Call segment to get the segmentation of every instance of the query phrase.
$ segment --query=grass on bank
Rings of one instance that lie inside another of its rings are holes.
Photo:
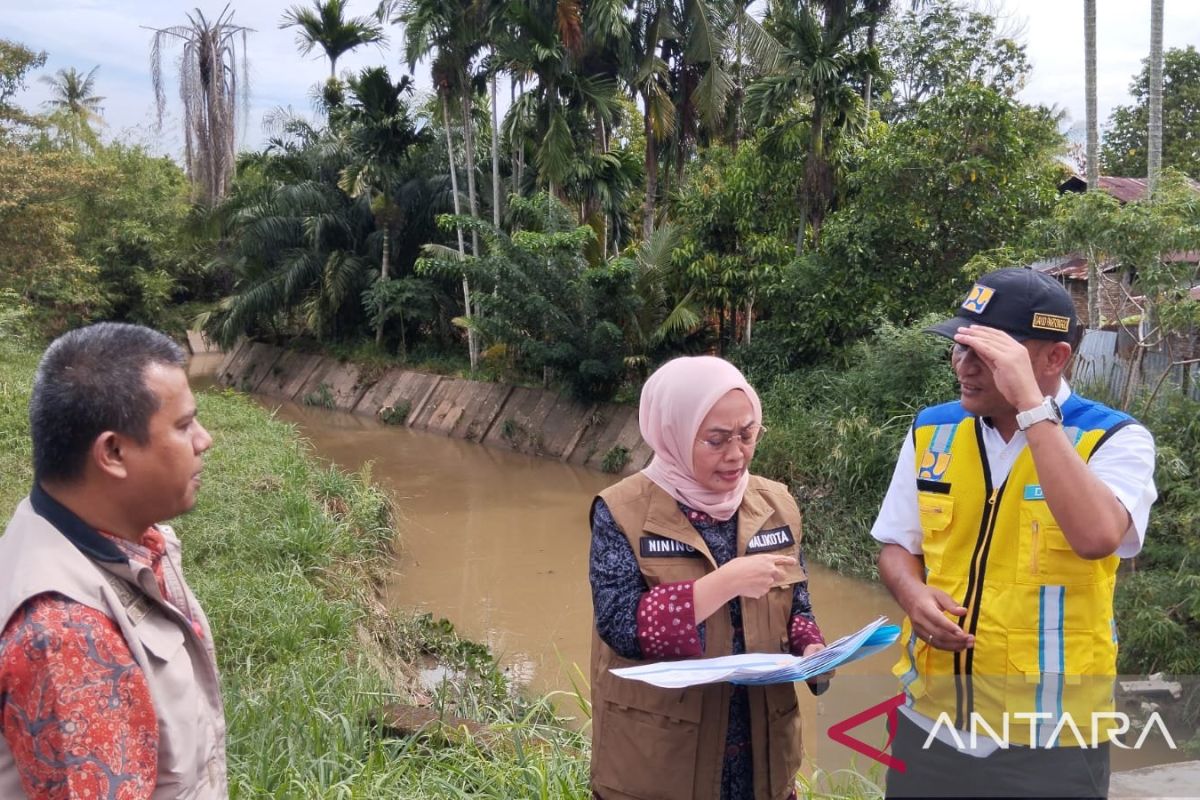
[[[555,726],[546,701],[528,702],[511,696],[491,656],[426,618],[391,617],[376,603],[371,580],[388,566],[393,527],[389,503],[368,478],[318,466],[291,426],[279,423],[245,397],[217,392],[198,396],[201,419],[214,435],[198,507],[174,523],[184,543],[187,575],[212,620],[222,674],[229,733],[229,760],[232,795],[241,798],[587,798],[587,736]],[[385,738],[367,723],[373,712],[387,702],[411,701],[413,665],[426,654],[474,676],[448,684],[436,699],[440,709],[491,724],[501,735],[484,746],[469,740],[435,742]],[[0,335],[0,508],[6,519],[31,482],[27,414],[28,395],[37,356],[35,349]]]

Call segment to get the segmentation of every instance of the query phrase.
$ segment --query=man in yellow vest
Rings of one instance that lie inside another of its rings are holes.
[[[953,317],[927,330],[953,340],[952,364],[962,392],[958,401],[921,410],[901,449],[893,479],[871,534],[881,543],[879,574],[907,615],[901,637],[903,652],[894,670],[906,694],[892,744],[892,756],[905,766],[888,770],[888,797],[985,796],[1100,797],[1107,795],[1113,683],[1116,669],[1117,633],[1112,601],[1117,564],[1139,552],[1156,492],[1153,480],[1155,446],[1148,431],[1127,415],[1073,394],[1062,375],[1081,336],[1072,300],[1056,280],[1028,268],[1008,268],[981,276]]]

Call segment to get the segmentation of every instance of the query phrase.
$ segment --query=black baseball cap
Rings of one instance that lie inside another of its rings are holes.
[[[971,325],[984,325],[1004,331],[1019,341],[1033,339],[1069,342],[1078,325],[1074,304],[1066,290],[1052,277],[1028,268],[1016,267],[997,270],[981,276],[968,293],[954,317],[928,327],[924,331],[952,339],[959,328]]]

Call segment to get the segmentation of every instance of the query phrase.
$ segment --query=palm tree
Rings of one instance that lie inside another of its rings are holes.
[[[758,75],[777,69],[779,59],[782,55],[782,47],[748,11],[754,0],[734,0],[733,16],[734,42],[733,66],[734,70],[732,123],[732,150],[736,154],[743,132],[743,108],[746,83]],[[755,74],[745,75],[747,68],[754,68]]]
[[[642,240],[647,240],[654,231],[658,188],[658,145],[674,133],[675,109],[669,94],[669,76],[666,62],[659,54],[660,45],[668,35],[670,19],[669,0],[640,0],[633,22],[630,40],[630,55],[625,81],[643,101],[643,111],[645,146],[645,195],[642,214]]]
[[[856,49],[852,43],[853,33],[867,26],[873,17],[872,13],[859,8],[860,0],[824,0],[825,7],[823,20],[807,5],[794,9],[779,5],[771,22],[778,31],[785,50],[780,69],[753,84],[748,91],[747,104],[760,124],[768,124],[799,100],[810,100],[809,143],[805,166],[805,176],[799,200],[801,210],[796,243],[797,254],[803,253],[806,226],[812,224],[814,244],[819,246],[821,225],[833,198],[833,168],[826,150],[832,129],[859,130],[866,122],[862,100],[853,87],[860,79],[879,70],[878,54],[871,48]]]
[[[393,16],[393,4],[386,2],[380,6],[381,15],[404,27],[404,53],[410,72],[426,56],[433,55],[432,77],[441,105],[456,217],[461,215],[460,198],[449,108],[451,98],[460,99],[463,111],[464,143],[472,217],[477,217],[476,202],[474,194],[474,154],[471,135],[471,90],[469,72],[471,65],[482,46],[478,36],[478,13],[471,0],[404,0]],[[468,347],[472,370],[478,365],[479,350],[474,327],[470,323],[473,311],[469,278],[463,273],[463,295],[465,315],[467,319]],[[457,229],[460,258],[466,258],[462,227]],[[478,236],[473,226],[473,254],[479,255]]]
[[[683,239],[683,229],[669,220],[642,240],[630,256],[619,256],[612,263],[617,264],[628,258],[632,261],[635,296],[639,301],[622,323],[629,355],[626,360],[627,366],[645,377],[653,364],[679,352],[680,344],[704,327],[704,317],[697,298],[698,287],[692,286],[678,296],[672,273],[673,254]]]
[[[676,122],[670,142],[669,163],[674,163],[676,182],[682,182],[685,161],[692,146],[704,132],[715,134],[722,130],[734,84],[729,68],[727,31],[734,25],[734,16],[727,0],[678,0],[669,4],[671,35],[663,39],[660,49],[669,68]]]
[[[1096,17],[1096,0],[1084,0],[1085,44],[1085,76],[1086,98],[1085,102],[1086,130],[1086,171],[1087,191],[1099,190],[1099,176],[1097,74]],[[1096,330],[1102,325],[1099,316],[1099,289],[1100,275],[1094,252],[1088,255],[1088,289],[1087,298],[1089,327]]]
[[[237,289],[211,316],[207,329],[217,340],[227,344],[244,334],[277,329],[278,322],[297,312],[302,315],[305,327],[322,340],[338,334],[341,323],[360,307],[353,302],[367,286],[373,265],[367,240],[372,227],[369,201],[365,196],[352,200],[328,182],[312,178],[294,183],[280,182],[260,189],[253,198],[245,199],[231,217],[231,248],[218,257],[236,275]]]
[[[186,169],[192,182],[194,195],[212,208],[226,196],[235,168],[235,143],[238,125],[239,103],[243,114],[248,107],[248,60],[246,54],[246,34],[252,30],[232,23],[233,14],[227,5],[216,19],[210,22],[199,9],[188,15],[188,24],[153,30],[151,57],[151,76],[155,94],[158,123],[160,127],[166,104],[162,66],[163,44],[180,43],[183,51],[179,64],[180,95],[183,106]]]
[[[532,81],[532,88],[522,94],[511,107],[505,123],[510,138],[527,137],[534,147],[538,183],[547,187],[551,195],[563,200],[563,189],[572,174],[577,158],[594,149],[606,138],[603,134],[615,121],[617,86],[615,78],[598,71],[592,73],[583,62],[586,53],[583,21],[577,0],[529,0],[512,6],[512,22],[523,34],[498,44],[499,57],[508,71],[520,82]]]
[[[1147,193],[1152,197],[1161,171],[1162,139],[1163,79],[1163,27],[1164,5],[1163,0],[1151,0],[1150,74],[1148,104],[1149,127],[1148,136],[1148,158]]]
[[[294,6],[285,12],[279,24],[280,29],[297,27],[297,45],[302,55],[306,55],[319,45],[330,62],[330,79],[336,78],[336,61],[343,55],[365,44],[384,44],[386,37],[378,20],[371,17],[345,18],[347,0],[314,0],[312,7]]]
[[[342,140],[350,160],[340,176],[339,187],[351,197],[366,197],[382,239],[380,281],[389,280],[390,244],[394,227],[404,220],[403,209],[395,202],[398,180],[411,149],[426,139],[416,128],[401,97],[411,89],[411,81],[406,77],[393,84],[385,67],[368,68],[350,82],[352,101],[337,113],[336,124],[342,131]],[[376,329],[376,343],[382,344],[384,325],[381,319]]]
[[[491,51],[489,58],[485,61],[482,73],[488,80],[490,94],[491,124],[492,196],[493,226],[499,228],[501,223],[502,193],[499,152],[500,124],[498,109],[498,99],[497,82],[499,74],[505,70],[497,52],[498,44],[518,35],[509,21],[507,12],[510,5],[502,0],[483,0],[481,14],[485,31],[484,36],[490,47]]]
[[[95,66],[85,76],[72,67],[60,69],[52,76],[43,76],[39,79],[51,87],[52,97],[42,105],[50,109],[56,118],[63,121],[67,136],[72,149],[78,149],[81,140],[94,148],[97,138],[91,127],[92,123],[103,124],[100,114],[102,110],[101,103],[105,98],[94,94],[95,75],[99,68]]]

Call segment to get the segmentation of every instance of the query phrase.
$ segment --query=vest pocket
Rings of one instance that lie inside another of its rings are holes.
[[[1021,583],[1075,585],[1099,582],[1103,579],[1103,560],[1096,561],[1085,559],[1076,554],[1044,501],[1023,502],[1020,508],[1021,531],[1017,570],[1017,581]]]
[[[1088,632],[1056,629],[1049,623],[1041,630],[1010,630],[1008,637],[1009,676],[1005,687],[1004,708],[1008,713],[1013,743],[1029,744],[1031,733],[1040,746],[1076,746],[1080,743],[1072,724],[1088,739],[1094,710],[1102,709],[1112,690],[1112,677],[1090,675],[1094,665],[1093,640]]]
[[[769,772],[770,796],[775,798],[787,796],[788,791],[794,787],[795,777],[800,767],[802,755],[801,720],[794,683],[766,687],[768,700]]]
[[[149,654],[163,662],[169,662],[183,646],[185,637],[183,631],[173,622],[160,613],[154,613],[147,616],[136,628],[138,638]]]
[[[930,572],[938,573],[942,571],[943,558],[948,538],[947,532],[953,520],[954,510],[954,500],[951,496],[922,491],[918,491],[918,507],[923,536],[922,546],[926,566]]]
[[[182,788],[196,785],[208,754],[205,750],[205,743],[212,734],[202,687],[198,683],[191,653],[185,645],[185,634],[176,622],[161,612],[155,610],[136,626],[136,634],[148,657],[148,672],[159,728],[158,790],[179,787],[179,797],[190,797]]]
[[[635,683],[618,679],[609,685],[611,698],[604,700],[604,721],[593,747],[592,777],[597,787],[610,789],[620,795],[649,800],[672,800],[692,796],[697,762],[703,693],[699,687],[682,690],[659,690],[641,685],[628,687],[631,691],[622,691],[621,683]]]

